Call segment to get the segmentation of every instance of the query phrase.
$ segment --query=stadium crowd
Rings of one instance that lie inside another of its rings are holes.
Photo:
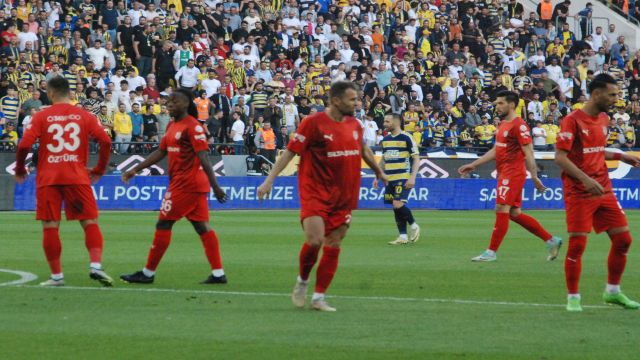
[[[582,106],[589,96],[585,87],[596,74],[607,73],[615,77],[623,89],[611,120],[608,146],[624,148],[640,147],[640,53],[631,48],[616,31],[615,25],[591,28],[591,4],[578,14],[569,14],[570,1],[542,0],[536,12],[527,13],[519,0],[320,0],[229,0],[159,1],[64,0],[60,2],[37,0],[6,1],[4,11],[0,11],[0,74],[0,125],[4,147],[13,147],[34,113],[49,104],[45,80],[61,75],[70,81],[73,102],[96,115],[114,141],[114,151],[123,154],[154,148],[170,120],[165,101],[175,87],[193,91],[200,121],[205,125],[212,150],[241,154],[254,147],[274,159],[276,150],[283,148],[305,116],[325,109],[328,89],[334,80],[351,80],[363,90],[355,114],[364,126],[366,143],[376,147],[383,136],[382,122],[385,114],[394,113],[402,116],[404,128],[421,147],[491,147],[499,120],[494,115],[492,101],[500,90],[515,90],[521,97],[517,112],[530,125],[536,150],[553,150],[562,116]],[[568,20],[577,15],[581,29],[571,30]]]

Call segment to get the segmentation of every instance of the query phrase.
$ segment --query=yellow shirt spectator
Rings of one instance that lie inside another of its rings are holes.
[[[561,129],[557,126],[558,125],[546,123],[548,124],[543,124],[542,127],[545,131],[547,135],[546,139],[546,143],[547,145],[551,145],[556,144],[557,133],[558,134],[560,130]]]
[[[404,125],[404,131],[410,132],[414,132],[415,126],[419,120],[419,116],[417,112],[406,111],[403,113]]]
[[[492,141],[495,133],[496,132],[496,128],[495,126],[491,124],[486,124],[488,125],[479,125],[475,127],[475,133],[480,141]]]
[[[116,134],[128,135],[132,134],[132,121],[130,116],[126,113],[117,112],[114,116],[114,130]]]

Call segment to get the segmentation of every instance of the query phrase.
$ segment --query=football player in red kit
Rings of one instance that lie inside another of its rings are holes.
[[[94,115],[70,103],[68,81],[62,77],[54,77],[48,81],[47,92],[54,105],[36,113],[28,126],[18,147],[15,175],[18,182],[24,182],[28,176],[25,167],[25,160],[33,144],[39,140],[39,159],[36,178],[36,219],[42,221],[43,229],[43,247],[51,272],[50,279],[40,284],[44,286],[64,286],[64,278],[60,260],[62,247],[59,235],[59,228],[61,217],[61,209],[63,202],[67,220],[79,220],[85,234],[85,243],[90,256],[90,278],[98,281],[105,286],[112,286],[112,280],[102,268],[103,237],[97,222],[98,212],[96,201],[90,184],[97,181],[104,173],[109,160],[111,141]],[[99,143],[99,163],[91,170],[87,172],[87,165],[90,137]]]
[[[353,117],[358,94],[357,86],[350,82],[340,81],[332,85],[329,93],[330,105],[325,111],[306,117],[269,175],[258,189],[258,195],[261,200],[270,192],[275,178],[297,154],[301,157],[298,172],[299,191],[301,206],[301,222],[306,238],[299,255],[299,274],[291,298],[295,306],[303,307],[305,303],[309,275],[317,260],[322,247],[322,255],[316,273],[315,291],[312,298],[311,308],[321,311],[336,311],[325,300],[325,293],[330,284],[337,269],[341,243],[351,222],[351,213],[357,206],[360,184],[361,158],[372,168],[378,179],[387,184],[387,179],[375,160],[372,152],[363,142],[363,134],[362,125]]]
[[[210,284],[226,283],[227,279],[224,273],[219,248],[219,240],[214,230],[210,227],[209,218],[208,198],[211,188],[218,201],[222,203],[226,201],[226,194],[218,185],[207,155],[209,149],[205,131],[201,124],[196,120],[197,112],[191,93],[185,90],[176,90],[169,98],[167,106],[173,121],[169,123],[159,148],[144,161],[122,175],[123,182],[128,182],[137,172],[158,162],[168,155],[170,184],[162,202],[153,242],[145,267],[140,271],[120,277],[125,282],[146,284],[153,283],[156,269],[171,241],[171,233],[174,223],[184,217],[189,220],[200,237],[212,272],[203,283]]]
[[[562,243],[561,239],[548,233],[535,218],[522,213],[522,191],[527,177],[526,170],[530,172],[533,183],[540,193],[546,189],[538,177],[531,140],[530,130],[522,118],[516,116],[515,109],[519,101],[518,95],[514,92],[504,91],[497,94],[495,105],[496,112],[502,120],[496,133],[496,139],[494,147],[480,158],[469,164],[460,167],[459,174],[465,174],[474,170],[479,166],[495,159],[498,176],[497,182],[496,217],[489,248],[480,255],[475,257],[471,261],[493,261],[497,259],[496,253],[509,228],[509,220],[514,221],[545,242],[548,252],[548,260],[554,260],[557,256]]]
[[[586,246],[587,235],[594,229],[598,233],[606,231],[612,241],[608,259],[608,279],[603,298],[606,303],[620,305],[629,309],[640,309],[640,303],[631,300],[620,291],[620,281],[626,265],[626,256],[632,240],[626,217],[613,191],[605,160],[619,160],[636,167],[640,167],[640,158],[619,152],[605,151],[608,132],[609,117],[606,113],[618,99],[619,89],[615,79],[607,74],[599,74],[587,85],[591,97],[582,109],[571,112],[561,121],[556,150],[556,162],[563,170],[562,175],[566,212],[566,221],[569,234],[569,242],[565,262],[565,274],[568,293],[567,311],[582,311],[578,287],[581,271],[581,258]]]

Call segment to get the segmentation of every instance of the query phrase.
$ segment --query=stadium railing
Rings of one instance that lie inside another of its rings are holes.
[[[631,16],[629,11],[625,11],[616,3],[611,0],[599,0],[600,3],[602,3],[620,15],[624,17],[630,22],[637,26],[640,26],[640,22],[636,17],[632,16]]]

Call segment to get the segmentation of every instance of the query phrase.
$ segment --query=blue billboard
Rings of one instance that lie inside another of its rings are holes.
[[[437,179],[417,178],[416,187],[410,192],[409,201],[410,207],[416,209],[469,210],[493,209],[496,197],[496,180],[488,179]],[[118,176],[104,176],[93,188],[100,210],[158,210],[168,185],[168,178],[164,176],[142,176],[134,178],[129,184],[124,184]],[[281,177],[276,179],[270,197],[262,201],[257,200],[257,188],[263,181],[263,177],[219,177],[218,181],[228,195],[228,202],[220,205],[211,194],[209,201],[210,209],[299,209],[297,177]],[[530,209],[564,209],[561,179],[546,179],[545,184],[549,188],[543,193],[538,192],[531,182],[527,182],[523,192],[523,207]],[[613,180],[614,191],[624,208],[640,208],[640,181],[631,179]],[[371,188],[372,178],[362,178],[359,197],[359,209],[382,209],[388,207],[383,204],[384,188]],[[31,176],[23,185],[17,184],[15,189],[14,210],[35,210],[35,177]]]

